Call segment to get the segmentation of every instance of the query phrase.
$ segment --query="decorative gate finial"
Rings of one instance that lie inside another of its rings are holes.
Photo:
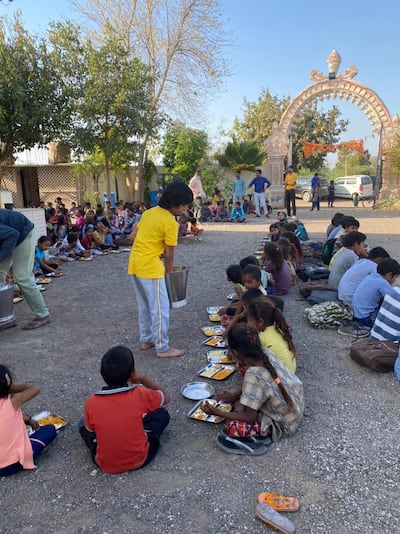
[[[315,70],[311,71],[310,75],[310,79],[315,82],[320,82],[324,80],[345,79],[349,80],[353,78],[358,74],[358,70],[356,66],[351,66],[346,69],[342,75],[337,75],[341,62],[341,57],[339,53],[334,49],[333,49],[327,60],[328,70],[328,75],[323,74],[320,70]]]

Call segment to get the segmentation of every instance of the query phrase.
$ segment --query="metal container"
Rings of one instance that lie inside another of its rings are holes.
[[[13,311],[13,300],[15,288],[15,285],[0,283],[0,329],[6,328],[8,324],[15,322],[15,317]]]
[[[188,277],[188,269],[184,266],[174,266],[172,273],[166,273],[165,276],[166,285],[171,308],[181,308],[187,304],[186,293]]]

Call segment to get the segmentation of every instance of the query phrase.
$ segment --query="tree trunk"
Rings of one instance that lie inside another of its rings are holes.
[[[105,151],[104,154],[105,168],[106,182],[106,186],[107,200],[110,201],[111,186],[110,167],[109,157],[107,153]]]

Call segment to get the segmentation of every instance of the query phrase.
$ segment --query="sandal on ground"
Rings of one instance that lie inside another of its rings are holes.
[[[293,512],[298,510],[300,505],[298,499],[293,497],[288,497],[283,495],[279,493],[273,493],[263,492],[258,497],[258,502],[267,504],[276,510],[282,512]]]
[[[244,455],[253,456],[259,456],[264,454],[268,451],[268,447],[262,443],[258,443],[253,441],[245,441],[248,439],[235,438],[228,436],[222,435],[218,435],[216,442],[219,447],[226,452],[232,454]]]
[[[268,446],[272,445],[272,440],[270,436],[270,435],[266,436],[254,436],[238,437],[234,439],[238,439],[246,443],[261,443],[264,445],[268,447]],[[228,437],[232,438],[234,436],[229,436],[224,428],[221,432],[221,433],[224,437]]]
[[[266,503],[258,503],[256,506],[256,514],[258,518],[271,528],[283,533],[284,534],[295,534],[295,527],[294,523],[279,513]]]

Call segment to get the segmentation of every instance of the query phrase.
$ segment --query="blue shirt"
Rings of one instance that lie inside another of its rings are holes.
[[[246,190],[246,182],[244,178],[243,177],[237,178],[235,177],[233,182],[232,191],[232,195],[234,196],[241,197],[245,196]]]
[[[241,219],[243,218],[244,220],[245,216],[243,209],[241,207],[239,208],[233,208],[232,211],[231,216],[231,220],[233,220],[237,218]]]
[[[372,273],[364,278],[360,283],[354,293],[352,303],[353,304],[354,316],[357,319],[362,319],[366,318],[379,307],[383,299],[391,288],[391,284],[381,275],[378,273]]]
[[[263,193],[265,190],[265,184],[268,189],[271,185],[271,182],[266,178],[262,176],[260,177],[255,177],[250,183],[248,187],[250,188],[254,185],[254,192],[257,193]]]
[[[40,266],[39,262],[37,261],[38,259],[43,260],[45,257],[47,252],[40,250],[39,246],[36,246],[35,249],[35,255],[34,268],[38,269]]]

